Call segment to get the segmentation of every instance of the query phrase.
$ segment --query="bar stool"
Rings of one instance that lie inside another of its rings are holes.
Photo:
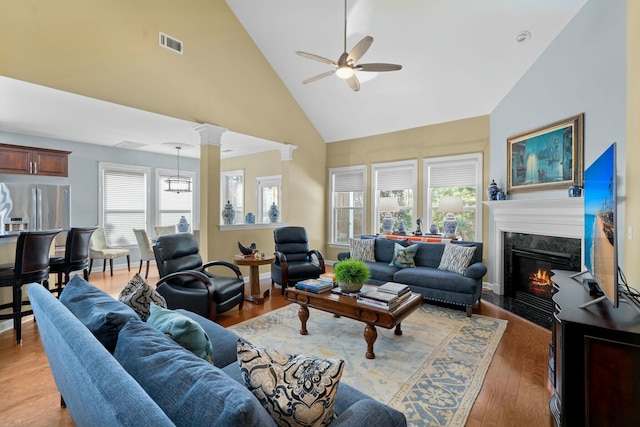
[[[21,344],[21,317],[32,314],[33,310],[23,310],[22,305],[30,305],[29,301],[22,301],[22,286],[33,282],[41,283],[48,278],[49,270],[50,251],[52,242],[61,229],[53,229],[51,230],[21,232],[18,236],[16,248],[15,265],[0,265],[0,287],[12,287],[12,302],[0,305],[0,310],[11,308],[13,313],[0,315],[0,320],[13,319],[17,343]]]
[[[69,230],[66,241],[64,257],[56,257],[50,258],[50,273],[57,274],[56,289],[51,292],[57,292],[59,298],[63,286],[69,281],[69,274],[74,271],[83,271],[84,280],[88,280],[89,254],[89,245],[91,237],[97,227],[90,227],[82,228],[76,227]],[[48,287],[48,280],[45,280],[45,287]],[[64,283],[62,276],[64,272]]]

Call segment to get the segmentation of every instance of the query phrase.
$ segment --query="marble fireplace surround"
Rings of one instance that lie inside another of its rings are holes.
[[[489,282],[485,282],[484,286],[491,289],[495,294],[504,295],[504,232],[511,232],[582,239],[583,235],[584,213],[583,198],[565,198],[533,199],[522,199],[498,201],[487,201],[483,203],[490,208],[489,225],[489,252],[488,256]]]

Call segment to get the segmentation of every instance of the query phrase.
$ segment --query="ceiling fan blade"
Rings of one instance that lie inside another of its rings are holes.
[[[356,44],[348,55],[347,59],[347,63],[352,64],[356,63],[367,51],[370,47],[373,42],[373,37],[369,36],[365,36],[361,41]]]
[[[307,84],[318,80],[329,76],[335,73],[335,70],[331,70],[324,73],[314,76],[303,81],[303,84]]]
[[[379,63],[370,63],[368,64],[361,64],[354,67],[355,70],[360,71],[379,72],[394,71],[402,69],[402,65],[395,64]]]
[[[353,76],[349,77],[346,81],[352,90],[357,92],[358,91],[360,90],[360,85],[358,80],[355,74]]]
[[[318,61],[324,63],[331,64],[337,67],[337,63],[335,61],[313,54],[301,51],[296,51],[295,53],[306,58]]]

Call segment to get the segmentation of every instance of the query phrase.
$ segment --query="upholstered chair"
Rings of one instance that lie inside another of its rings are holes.
[[[106,263],[109,259],[110,271],[110,275],[113,276],[113,259],[126,256],[128,269],[130,272],[130,251],[125,248],[111,246],[107,244],[107,240],[104,228],[98,227],[91,236],[90,245],[90,257],[89,270],[88,274],[90,275],[94,259],[103,259],[103,272],[106,272]]]
[[[163,235],[169,234],[173,234],[177,232],[176,227],[176,225],[172,225],[168,226],[154,226],[154,230],[156,237]]]
[[[217,315],[231,309],[237,305],[242,309],[244,300],[244,280],[238,267],[230,262],[220,260],[203,263],[195,237],[189,233],[177,233],[159,236],[153,248],[161,280],[157,285],[157,290],[165,299],[169,309],[182,308],[199,314],[212,320],[216,319]],[[168,275],[179,272],[192,272],[192,278],[178,277],[165,280]]]
[[[156,259],[149,239],[145,229],[133,229],[137,241],[139,252],[140,259],[139,274],[142,269],[143,261],[147,261],[146,262],[145,280],[148,277],[150,261]]]
[[[309,249],[308,236],[305,228],[297,226],[288,226],[274,229],[275,252],[276,260],[271,266],[271,277],[272,285],[277,284],[282,287],[282,294],[287,286],[293,286],[299,281],[311,278],[318,278],[321,274],[325,273],[325,263],[321,251]]]

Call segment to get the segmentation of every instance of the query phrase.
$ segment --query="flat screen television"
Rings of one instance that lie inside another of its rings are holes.
[[[618,277],[617,236],[616,232],[617,224],[616,208],[617,204],[616,189],[616,144],[613,143],[584,171],[584,260],[585,266],[604,295],[604,297],[593,302],[599,301],[606,298],[614,307],[618,307],[619,300],[618,293]]]

